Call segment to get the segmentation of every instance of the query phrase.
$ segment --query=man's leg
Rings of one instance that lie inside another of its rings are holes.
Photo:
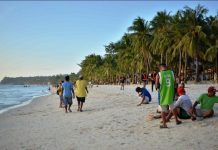
[[[161,110],[162,108],[161,113],[162,121],[163,125],[160,125],[160,128],[167,128],[166,122],[166,118],[167,106],[161,106]]]
[[[161,114],[163,125],[159,127],[163,128],[167,128],[166,121],[166,112],[163,112],[162,110]]]
[[[152,79],[151,83],[152,81],[151,86],[152,91],[153,93],[154,82]]]
[[[69,103],[68,110],[70,112],[72,112],[70,108],[72,104],[72,97],[69,97],[68,100],[68,105]]]
[[[166,122],[170,122],[169,121],[173,115],[173,114],[170,110],[166,118]]]
[[[65,113],[67,113],[67,97],[64,97],[64,103]]]
[[[60,95],[59,98],[60,96],[60,101],[59,108],[62,108],[62,99]]]
[[[77,111],[80,111],[80,100],[76,100],[78,101],[78,107]]]
[[[214,115],[214,111],[212,110],[210,110],[206,112],[203,112],[203,117],[205,118],[209,118],[213,116]]]
[[[82,111],[83,103],[81,100],[80,108],[80,112],[84,111],[83,110]]]
[[[182,123],[178,118],[177,114],[177,110],[175,109],[174,108],[173,104],[169,105],[170,110],[173,114],[177,125]]]

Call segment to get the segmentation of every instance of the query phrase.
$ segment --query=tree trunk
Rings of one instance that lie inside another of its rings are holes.
[[[163,54],[161,52],[161,65],[163,62]]]
[[[167,54],[166,52],[165,64],[167,65]]]
[[[200,81],[198,79],[199,75],[199,71],[198,66],[199,68],[198,63],[198,57],[194,58],[196,59],[196,71],[195,69],[196,74],[195,78],[195,82],[196,82]]]
[[[179,52],[179,72],[178,75],[180,81],[181,78],[181,64],[182,58],[181,49]]]
[[[148,61],[147,62],[147,74],[149,74],[149,72]]]
[[[217,80],[218,70],[218,52],[217,50],[216,57],[216,78]],[[214,82],[217,82],[218,80],[216,81]]]
[[[187,54],[185,54],[185,60],[184,73],[184,81],[186,84],[187,74]]]

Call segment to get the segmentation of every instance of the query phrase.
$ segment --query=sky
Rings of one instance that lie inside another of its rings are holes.
[[[216,16],[218,9],[218,2],[214,1],[118,1],[120,2],[112,1],[41,1],[0,1],[0,80],[4,77],[33,76],[44,75],[68,74],[72,72],[77,73],[80,69],[79,65],[86,56],[93,53],[101,55],[105,54],[104,46],[111,42],[115,42],[119,40],[131,25],[134,19],[139,16],[150,22],[157,12],[165,10],[174,14],[177,10],[181,9],[186,5],[193,8],[200,4],[209,9],[208,15]]]

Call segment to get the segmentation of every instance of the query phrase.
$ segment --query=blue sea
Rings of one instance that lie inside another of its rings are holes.
[[[42,96],[49,95],[50,93],[48,90],[48,86],[36,85],[29,85],[26,87],[23,85],[1,85],[0,83],[0,113],[2,113],[10,109],[16,108],[21,106],[29,104],[33,99],[34,98]]]

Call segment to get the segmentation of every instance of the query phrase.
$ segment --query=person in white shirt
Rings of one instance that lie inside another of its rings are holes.
[[[176,110],[176,115],[177,113],[178,118],[183,119],[192,119],[193,121],[197,118],[193,115],[192,103],[188,95],[186,95],[186,93],[184,89],[185,88],[180,88],[178,92],[179,93],[179,97],[177,101],[173,104],[173,109]],[[173,114],[169,113],[166,120],[169,121],[172,116],[172,115]]]

